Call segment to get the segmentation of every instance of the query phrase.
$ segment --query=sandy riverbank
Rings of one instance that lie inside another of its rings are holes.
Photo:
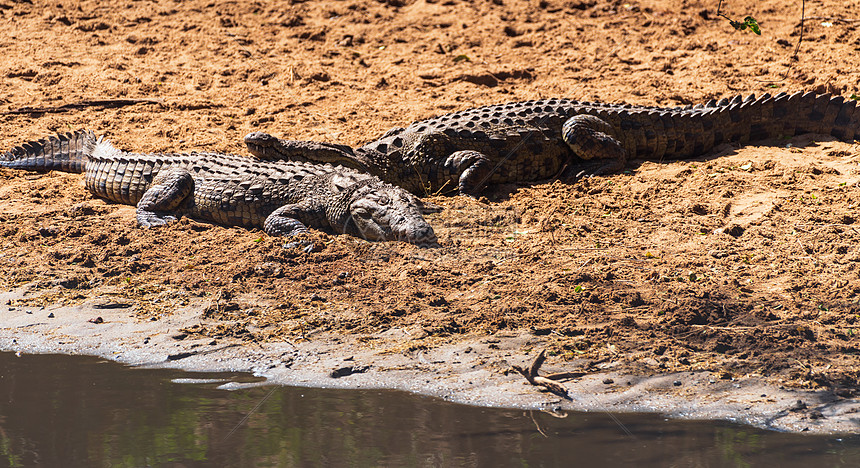
[[[428,217],[443,247],[432,250],[313,232],[325,250],[309,254],[292,251],[260,232],[183,220],[163,229],[138,229],[132,207],[106,203],[87,193],[78,174],[0,172],[0,290],[17,292],[0,302],[0,334],[4,350],[98,354],[131,363],[163,363],[168,356],[196,353],[167,365],[228,367],[264,373],[275,382],[346,386],[380,384],[469,401],[509,405],[559,405],[559,399],[522,384],[522,377],[505,371],[547,349],[546,371],[586,371],[587,376],[564,384],[579,396],[565,408],[652,409],[704,417],[747,417],[754,423],[792,430],[859,430],[852,417],[860,387],[860,230],[858,226],[860,145],[820,135],[805,135],[744,146],[724,145],[695,161],[631,162],[624,173],[591,179],[505,187],[478,200],[427,194],[443,211]],[[88,127],[110,138],[117,147],[136,152],[217,151],[246,154],[241,137],[256,129],[288,138],[360,145],[409,122],[476,106],[547,97],[674,107],[738,94],[813,91],[860,96],[858,1],[808,5],[805,35],[796,60],[791,56],[799,40],[799,6],[773,0],[724,4],[729,18],[756,17],[763,35],[737,31],[715,13],[716,3],[684,0],[628,2],[317,1],[313,2],[147,1],[36,2],[0,3],[0,77],[0,150],[59,132]],[[366,372],[332,380],[333,368],[370,366]]]

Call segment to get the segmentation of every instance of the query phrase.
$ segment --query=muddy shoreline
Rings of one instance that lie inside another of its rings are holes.
[[[551,358],[544,368],[549,372],[572,372],[585,370],[583,377],[561,381],[571,396],[569,401],[526,384],[523,378],[509,368],[513,364],[527,364],[533,357],[520,353],[524,346],[540,350],[541,340],[530,333],[467,337],[433,349],[393,353],[379,350],[409,335],[409,329],[391,329],[380,335],[373,348],[348,336],[327,333],[302,342],[275,342],[253,343],[190,337],[178,331],[201,320],[201,304],[191,305],[163,319],[142,321],[124,311],[91,304],[76,306],[6,307],[0,332],[0,350],[27,353],[55,353],[92,355],[134,366],[175,368],[190,371],[223,371],[248,372],[267,379],[265,384],[331,388],[387,388],[438,397],[449,401],[471,405],[542,410],[557,413],[565,411],[607,412],[655,412],[674,418],[727,420],[779,431],[822,433],[857,433],[860,403],[825,391],[788,390],[756,375],[727,379],[708,371],[637,375],[617,371],[612,364],[560,363]],[[0,294],[0,302],[8,304],[25,296],[25,288]]]

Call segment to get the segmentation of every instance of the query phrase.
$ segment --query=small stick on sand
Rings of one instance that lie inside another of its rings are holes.
[[[144,103],[164,105],[163,101],[159,99],[142,98],[144,99],[100,99],[88,100],[51,107],[24,107],[17,109],[2,112],[3,115],[24,114],[37,114],[66,112],[75,109],[81,109],[89,107],[116,108]]]
[[[542,350],[528,368],[528,370],[516,365],[511,366],[517,371],[524,376],[531,385],[543,387],[550,392],[566,399],[570,399],[566,388],[548,377],[539,376],[538,372],[545,359],[545,350]],[[553,374],[549,377],[564,378],[572,376],[572,373],[564,373],[560,374]]]

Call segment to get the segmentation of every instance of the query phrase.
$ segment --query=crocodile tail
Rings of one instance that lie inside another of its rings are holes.
[[[844,141],[852,141],[860,138],[860,107],[855,100],[829,94],[816,94],[811,92],[803,93],[799,92],[791,95],[782,93],[772,98],[772,111],[773,121],[782,123],[782,134],[788,136],[806,133],[828,134]]]
[[[55,170],[66,172],[81,173],[85,171],[88,159],[95,149],[98,139],[92,131],[86,130],[80,130],[25,143],[14,148],[0,156],[0,167],[44,172]]]

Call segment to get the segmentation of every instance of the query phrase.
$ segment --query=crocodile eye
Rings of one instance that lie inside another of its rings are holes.
[[[378,199],[378,203],[381,205],[388,205],[390,202],[389,198],[386,196],[382,196]]]

